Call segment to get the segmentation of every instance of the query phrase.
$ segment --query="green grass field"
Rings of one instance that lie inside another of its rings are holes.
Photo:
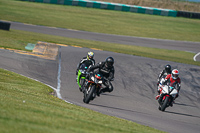
[[[78,106],[70,104],[51,95],[50,94],[53,90],[45,85],[36,81],[27,78],[17,74],[1,69],[0,70],[0,128],[0,132],[3,133],[67,133],[106,133],[104,132],[113,133],[161,133],[161,131],[145,126],[140,125],[133,122],[106,115]]]
[[[42,3],[26,2],[13,0],[0,0],[0,7],[1,10],[0,15],[0,19],[3,20],[15,21],[32,24],[66,28],[87,31],[103,33],[134,36],[153,38],[190,41],[200,42],[200,20],[196,19],[179,18],[159,16],[153,15],[149,15],[127,12],[114,11],[89,8],[71,6],[61,5],[48,4]]]
[[[28,43],[37,43],[37,41],[43,41],[53,43],[59,43],[74,46],[72,45],[84,47],[101,49],[107,51],[111,51],[119,53],[123,53],[133,55],[146,57],[151,58],[166,60],[183,63],[189,64],[198,65],[200,66],[200,62],[195,62],[193,59],[193,55],[194,57],[195,53],[186,52],[182,51],[171,50],[152,48],[142,47],[138,46],[128,45],[119,44],[102,42],[86,40],[69,38],[56,36],[41,34],[35,33],[16,30],[6,31],[0,30],[0,47],[16,49],[22,50],[26,50],[25,47]]]
[[[9,133],[13,132],[18,133],[42,133],[46,132],[51,133],[73,132],[90,133],[107,132],[112,133],[153,133],[162,132],[152,128],[144,126],[125,120],[114,117],[101,114],[97,112],[67,103],[49,94],[53,91],[53,90],[47,86],[14,73],[0,69],[0,132],[5,133]],[[0,0],[0,20],[16,21],[31,24],[42,25],[87,31],[134,36],[178,40],[193,41],[200,42],[200,20],[167,17],[146,15],[131,13],[112,11],[100,10],[96,9],[57,5],[46,4],[27,2],[12,0]],[[11,48],[25,50],[25,46],[29,43],[37,43],[37,41],[41,41],[86,47],[95,48],[116,52],[159,59],[168,60],[189,64],[200,65],[199,61],[194,63],[193,59],[194,53],[161,49],[140,47],[109,43],[85,40],[68,38],[48,35],[15,30],[6,31],[0,30],[0,47],[7,48]]]
[[[192,41],[200,42],[200,20],[194,19],[179,18],[150,15],[132,13],[115,11],[104,10],[71,6],[58,5],[39,3],[18,1],[14,0],[1,0],[0,3],[1,12],[0,13],[0,19],[3,20],[15,21],[32,24],[66,28],[71,29],[104,33],[125,35],[134,36],[175,40]],[[89,47],[101,49],[116,52],[159,59],[172,61],[189,64],[200,65],[200,63],[193,61],[193,57],[195,53],[184,52],[180,51],[167,50],[152,48],[148,48],[142,47],[108,43],[77,39],[68,38],[52,36],[41,34],[12,30],[9,32],[0,31],[0,47],[6,47],[18,49],[25,50],[24,47],[29,43],[37,43],[37,41],[43,41],[55,43],[61,43],[69,45],[75,45],[85,47]]]

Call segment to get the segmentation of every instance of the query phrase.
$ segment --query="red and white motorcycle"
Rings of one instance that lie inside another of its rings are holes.
[[[165,111],[166,108],[170,106],[172,106],[174,99],[178,94],[178,92],[176,88],[171,85],[162,85],[163,80],[161,80],[161,82],[158,87],[158,89],[160,93],[160,97],[158,99],[159,107],[158,109],[162,111]]]

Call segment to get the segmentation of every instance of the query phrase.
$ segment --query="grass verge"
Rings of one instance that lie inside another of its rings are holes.
[[[148,15],[136,13],[115,11],[90,8],[88,8],[71,6],[50,4],[30,2],[26,2],[13,0],[0,0],[0,7],[1,10],[0,15],[0,19],[3,20],[16,21],[30,24],[51,26],[52,27],[59,27],[93,32],[113,34],[135,36],[153,38],[167,39],[174,40],[180,40],[200,42],[200,20],[198,19],[179,18],[159,16],[153,15]]]
[[[0,69],[0,104],[1,108],[0,113],[0,132],[8,133],[12,132],[19,133],[25,132],[34,133],[46,132],[51,133],[73,132],[90,133],[107,132],[112,133],[149,133],[162,132],[152,128],[114,117],[105,115],[77,106],[69,104],[51,95],[48,94],[54,91],[45,85],[11,72]],[[14,21],[43,25],[83,30],[113,34],[117,34],[139,36],[178,40],[181,38],[192,41],[200,41],[198,36],[199,30],[199,21],[186,19],[167,18],[162,17],[120,12],[81,8],[66,6],[62,6],[46,4],[32,3],[10,0],[0,0],[0,19]],[[197,63],[192,60],[193,55],[192,53],[155,49],[133,46],[92,41],[77,39],[66,38],[35,33],[13,30],[9,32],[0,30],[0,47],[18,49],[23,50],[27,43],[35,43],[39,40],[55,43],[60,43],[85,47],[91,47],[106,50],[123,53],[161,59],[170,60],[173,56],[174,61],[192,64]],[[176,27],[178,28],[176,30],[172,30]],[[172,53],[169,55],[165,53]]]
[[[8,133],[13,132],[18,133],[25,132],[34,133],[47,132],[51,133],[60,132],[70,132],[95,133],[99,132],[120,133],[143,133],[147,132],[149,133],[162,132],[152,128],[144,126],[125,120],[114,117],[101,114],[88,109],[73,105],[67,103],[48,94],[54,90],[42,84],[11,72],[0,69],[0,104],[1,108],[0,113],[0,132]],[[180,19],[156,16],[145,15],[130,13],[125,13],[113,11],[108,11],[93,9],[82,8],[44,4],[24,2],[11,0],[0,0],[0,19],[42,25],[52,26],[97,32],[107,33],[158,38],[167,39],[179,40],[200,41],[199,34],[199,20],[184,19]],[[197,65],[200,65],[199,63],[192,60],[194,54],[186,52],[164,50],[149,48],[117,44],[76,39],[53,36],[35,33],[13,30],[9,32],[0,30],[0,47],[18,49],[23,50],[27,43],[36,43],[38,40],[55,43],[61,43],[69,45],[73,45],[96,48],[116,52],[129,54],[153,58],[168,60]]]
[[[171,50],[153,48],[141,47],[140,46],[128,45],[119,44],[102,42],[86,40],[81,39],[77,39],[62,37],[43,34],[36,33],[17,30],[13,30],[7,31],[0,30],[0,47],[16,49],[23,50],[25,50],[25,46],[29,43],[37,43],[37,41],[43,41],[53,43],[59,43],[74,46],[72,45],[90,48],[102,49],[102,50],[128,54],[133,55],[164,60],[167,60],[177,62],[188,64],[199,65],[200,67],[200,62],[194,62],[193,58],[195,54],[193,53],[181,51]]]
[[[43,84],[6,70],[0,69],[0,107],[1,105],[0,114],[0,132],[5,133],[12,133],[10,132],[19,133],[26,133],[24,132],[33,133],[62,133],[67,132],[74,133],[72,132],[91,133],[98,133],[102,132],[117,133],[155,133],[155,132],[160,133],[161,131],[145,126],[140,125],[133,122],[106,115],[78,106],[67,103],[49,94],[53,91],[52,89]]]

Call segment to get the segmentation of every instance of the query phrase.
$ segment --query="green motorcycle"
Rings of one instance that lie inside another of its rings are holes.
[[[84,64],[82,64],[79,69],[77,77],[77,83],[79,87],[79,89],[82,93],[83,89],[83,86],[85,82],[86,77],[84,76],[86,76],[86,72],[88,67]]]

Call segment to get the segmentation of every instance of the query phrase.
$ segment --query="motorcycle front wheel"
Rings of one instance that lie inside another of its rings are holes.
[[[169,101],[169,97],[166,96],[164,100],[163,102],[162,100],[162,104],[160,108],[161,111],[165,111],[166,108]]]
[[[92,101],[93,97],[93,93],[95,93],[96,87],[95,89],[95,85],[90,85],[88,88],[88,92],[87,89],[84,93],[84,97],[83,102],[87,104],[90,102],[91,99]]]

